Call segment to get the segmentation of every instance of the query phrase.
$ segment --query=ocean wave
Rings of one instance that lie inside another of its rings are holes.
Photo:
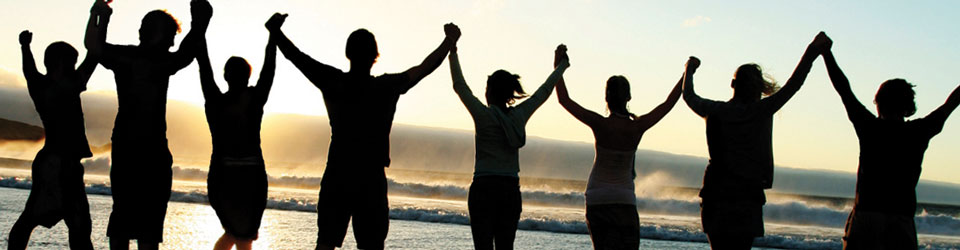
[[[844,227],[849,208],[839,209],[797,201],[793,202],[769,203],[764,206],[764,218],[766,222],[839,228]],[[409,207],[395,207],[390,209],[390,219],[469,225],[469,216],[461,212],[431,208]],[[637,203],[639,212],[694,216],[699,215],[699,199],[688,200],[639,197]],[[455,197],[464,198],[468,189],[452,185],[432,185],[412,183],[401,183],[388,180],[391,194],[401,194],[424,197]],[[960,219],[954,216],[939,214],[931,214],[924,211],[915,217],[918,233],[953,236],[960,236]],[[583,220],[562,220],[542,216],[541,218],[522,218],[518,225],[519,229],[564,233],[587,234],[587,229]],[[705,241],[706,239],[699,228],[672,227],[663,225],[641,225],[641,234],[644,238],[686,241]],[[524,202],[564,205],[583,204],[582,193],[575,192],[557,193],[542,191],[523,191]],[[772,235],[762,239],[762,245],[792,248],[799,247],[795,241],[805,241],[801,245],[831,247],[839,242],[835,239],[829,238],[817,239],[806,236]],[[267,208],[273,209],[310,212],[316,212],[317,203],[298,199],[271,197],[267,202]],[[204,190],[172,191],[170,201],[207,204],[209,200]],[[7,177],[0,177],[0,187],[27,189],[31,187],[31,178]],[[110,185],[104,183],[95,183],[86,185],[86,192],[90,194],[111,195]],[[281,177],[297,183],[312,183],[317,180],[301,177]]]

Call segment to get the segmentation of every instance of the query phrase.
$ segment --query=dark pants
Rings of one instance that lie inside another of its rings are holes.
[[[640,243],[640,230],[639,218],[636,205],[622,204],[604,204],[600,205],[588,205],[586,208],[586,217],[588,229],[595,249],[599,250],[618,249],[639,249]]]
[[[716,199],[703,199],[701,206],[701,213],[702,225],[712,249],[750,249],[752,245],[754,238],[763,236],[764,232],[764,228],[762,216],[762,210],[763,202],[740,200]]]
[[[164,221],[168,202],[171,194],[172,176],[172,156],[163,141],[160,145],[145,146],[142,144],[132,145],[114,142],[112,152],[112,163],[110,174],[112,197],[114,202],[107,229],[107,236],[117,240],[125,240],[136,239],[140,242],[151,243],[157,243],[162,242]]]
[[[518,223],[522,209],[522,204],[518,178],[503,176],[480,176],[474,178],[469,190],[468,205],[471,227],[475,248],[479,250],[494,249],[494,244],[498,250],[513,249],[513,244],[515,237]]]
[[[846,225],[844,237],[844,250],[875,249],[875,250],[890,249],[902,249],[907,250],[914,249],[918,249],[918,243],[915,223],[913,216],[909,216],[867,211],[859,211],[854,207],[849,216]]]
[[[340,247],[346,234],[348,225],[352,216],[354,234],[357,242],[357,247],[361,249],[383,249],[389,226],[389,212],[386,179],[383,167],[377,167],[360,171],[352,171],[337,167],[328,166],[321,182],[318,204],[318,235],[317,244],[322,245]]]
[[[84,170],[79,159],[61,157],[41,150],[33,162],[31,191],[23,211],[13,226],[9,235],[9,249],[25,249],[33,229],[38,226],[50,228],[62,219],[68,227],[69,232],[69,244],[71,249],[93,249],[90,237],[92,224],[83,180]]]

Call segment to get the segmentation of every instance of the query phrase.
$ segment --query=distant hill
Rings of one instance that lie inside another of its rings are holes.
[[[43,128],[25,123],[0,118],[0,141],[7,140],[15,140],[38,141],[44,138],[44,132]]]

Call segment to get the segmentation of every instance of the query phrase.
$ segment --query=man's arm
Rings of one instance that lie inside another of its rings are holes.
[[[811,68],[813,63],[817,57],[829,48],[831,42],[824,32],[820,32],[806,49],[800,61],[791,76],[780,90],[764,100],[768,105],[766,106],[768,111],[772,113],[777,111],[790,99],[793,97],[803,84]]]
[[[283,23],[288,15],[286,14],[275,13],[265,25],[270,32],[271,39],[276,46],[291,63],[300,70],[309,81],[321,90],[326,89],[327,82],[331,75],[342,73],[340,70],[328,65],[319,62],[304,53],[290,41],[281,29]]]
[[[406,85],[400,86],[402,93],[411,88],[441,65],[444,58],[451,49],[455,47],[458,40],[461,34],[459,28],[453,23],[444,24],[445,37],[441,44],[423,60],[420,64],[409,69],[402,73],[407,76],[408,81]]]
[[[673,89],[670,93],[665,101],[661,104],[648,113],[639,117],[638,121],[640,125],[644,130],[648,129],[658,123],[665,115],[669,113],[678,101],[682,92],[683,76],[678,81]]]
[[[255,86],[257,99],[262,103],[266,103],[268,96],[273,84],[276,65],[276,53],[277,47],[272,36],[268,41],[266,48],[264,62],[256,87]]]
[[[32,34],[29,30],[25,30],[20,33],[19,37],[19,41],[21,45],[22,59],[22,65],[24,76],[27,80],[28,84],[32,82],[41,76],[36,67],[35,61],[30,47],[30,43],[32,42]]]
[[[207,102],[215,101],[216,98],[223,94],[217,85],[213,74],[208,52],[207,43],[204,36],[200,36],[200,41],[194,44],[199,48],[193,48],[197,51],[196,56],[198,65],[202,92],[204,97]]]
[[[850,86],[850,84],[847,78],[838,65],[834,56],[830,50],[826,50],[823,54],[825,65],[833,86],[839,95],[848,115],[848,119],[856,125],[856,122],[875,117],[860,101],[858,101]]]
[[[931,121],[933,125],[931,129],[934,134],[939,133],[944,125],[945,122],[949,116],[960,104],[960,86],[957,86],[947,99],[946,102],[931,113],[923,119]]]
[[[81,90],[85,90],[88,82],[98,64],[103,51],[103,43],[99,41],[105,41],[107,28],[112,11],[108,4],[102,0],[97,0],[91,9],[91,13],[88,22],[84,43],[87,50],[87,54],[84,60],[78,68],[77,71],[80,77],[80,85]]]
[[[193,18],[191,22],[191,29],[181,43],[177,51],[173,53],[173,58],[171,66],[171,70],[176,71],[184,68],[194,61],[197,52],[195,51],[198,47],[195,43],[203,42],[206,31],[213,13],[212,5],[206,0],[191,0],[191,17]]]

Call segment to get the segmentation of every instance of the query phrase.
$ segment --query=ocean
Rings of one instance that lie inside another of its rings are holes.
[[[466,187],[456,180],[470,178],[446,176],[442,173],[409,171],[388,171],[390,194],[390,230],[386,244],[389,249],[471,249],[472,245],[465,199]],[[583,216],[583,200],[580,181],[525,179],[522,184],[525,204],[515,244],[517,249],[592,249]],[[842,199],[774,195],[765,207],[766,236],[755,241],[756,249],[771,248],[802,249],[840,249],[842,230],[849,209]],[[267,210],[264,215],[259,239],[254,244],[255,249],[309,249],[313,247],[316,233],[316,188],[304,188],[319,182],[319,177],[272,177]],[[661,198],[640,192],[638,198],[643,249],[707,249],[706,239],[700,228],[695,190],[681,189],[660,190]],[[165,223],[163,249],[197,249],[210,248],[223,231],[212,208],[206,203],[205,183],[197,179],[206,173],[199,170],[174,168],[176,177]],[[916,217],[922,249],[960,249],[960,221],[957,207],[938,205],[924,205],[930,208]],[[29,170],[0,168],[0,220],[0,234],[6,234],[22,210],[30,189]],[[85,178],[94,223],[92,239],[97,248],[106,248],[108,241],[105,235],[111,204],[108,177],[88,174]],[[51,229],[39,228],[35,230],[30,243],[31,249],[61,249],[67,247],[66,227],[61,223]],[[351,231],[344,242],[344,249],[355,249]],[[420,176],[421,183],[398,182],[411,176]],[[447,183],[431,181],[443,178]]]

